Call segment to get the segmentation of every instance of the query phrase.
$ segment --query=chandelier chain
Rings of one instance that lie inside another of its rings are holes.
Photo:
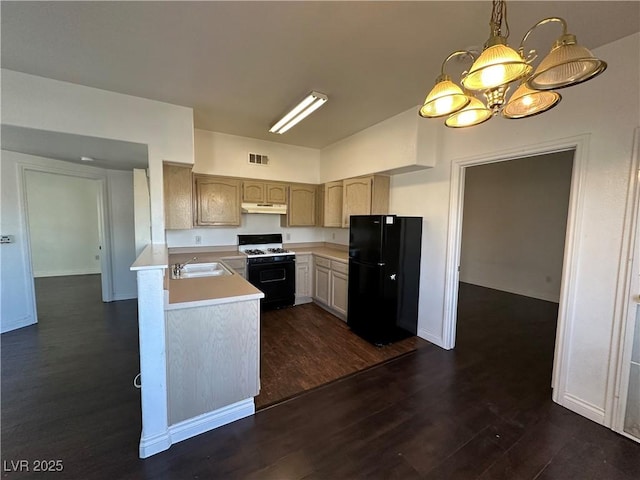
[[[507,17],[507,6],[505,0],[492,0],[492,12],[490,24],[491,30],[492,35],[497,36],[503,36],[508,39],[509,35],[509,29]],[[502,35],[502,27],[504,23],[504,35]]]

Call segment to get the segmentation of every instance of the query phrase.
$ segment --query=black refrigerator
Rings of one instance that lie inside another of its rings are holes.
[[[384,345],[417,333],[418,306],[422,225],[422,217],[403,217],[392,215],[356,215],[350,217],[349,244],[349,274],[347,323],[352,331],[375,345]]]

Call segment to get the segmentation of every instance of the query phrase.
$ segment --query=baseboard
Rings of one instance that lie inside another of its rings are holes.
[[[513,288],[509,286],[481,282],[465,281],[461,280],[459,282],[491,289],[536,299],[555,303],[559,303],[559,297],[560,296],[543,292],[539,292],[528,290]]]
[[[604,425],[605,423],[605,414],[604,409],[576,397],[565,392],[559,403],[566,408],[599,424]]]
[[[3,321],[0,325],[0,333],[5,333],[37,323],[35,319],[29,315],[24,317],[7,321]]]
[[[424,329],[418,329],[417,335],[421,338],[422,338],[442,348],[446,349],[442,337],[433,334]]]
[[[143,433],[140,440],[139,449],[139,454],[140,458],[147,458],[168,449],[174,444],[243,418],[253,415],[255,412],[255,405],[253,397],[252,397],[211,412],[194,417],[170,426],[166,432],[150,437],[145,438]]]
[[[139,450],[139,458],[146,458],[166,450],[171,446],[171,441],[168,430],[167,432],[149,437],[144,437],[144,430],[140,439]]]
[[[169,427],[169,435],[171,440],[171,444],[179,442],[235,421],[255,414],[255,406],[253,397],[252,397],[211,412],[180,422]]]
[[[312,297],[304,296],[300,296],[302,297],[296,297],[295,301],[295,305],[299,305],[313,302],[313,301]]]
[[[119,301],[124,300],[137,299],[137,292],[129,292],[131,293],[126,293],[114,294],[112,298],[113,301]]]

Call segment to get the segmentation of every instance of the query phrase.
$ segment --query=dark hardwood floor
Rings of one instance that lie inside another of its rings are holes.
[[[640,445],[552,403],[550,381],[557,305],[467,285],[461,285],[457,348],[450,352],[430,345],[265,409],[252,416],[172,446],[169,450],[145,460],[136,458],[140,427],[139,393],[130,384],[138,370],[136,301],[102,304],[88,277],[77,282],[71,277],[60,292],[38,295],[41,324],[2,335],[2,454],[4,478],[137,479],[353,479],[357,478],[496,479],[596,479],[627,480],[640,478]],[[63,473],[11,472],[11,461],[63,460]],[[37,281],[39,293],[46,282]]]
[[[317,387],[428,345],[429,343],[417,337],[411,337],[379,348],[352,333],[346,323],[314,304],[305,304],[289,308],[261,312],[261,391],[255,400],[257,408],[263,408]]]

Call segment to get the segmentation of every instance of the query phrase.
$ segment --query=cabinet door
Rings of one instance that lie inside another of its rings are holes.
[[[316,226],[316,187],[312,185],[299,185],[295,184],[290,187],[288,212],[287,213],[288,226]]]
[[[372,177],[362,177],[358,178],[347,179],[343,181],[343,197],[342,226],[349,228],[349,217],[352,215],[367,215],[371,214]]]
[[[263,203],[265,200],[265,183],[263,182],[248,180],[244,180],[242,187],[242,201],[246,202],[255,203]]]
[[[193,203],[192,186],[193,182],[192,175],[191,166],[182,166],[163,164],[163,171],[164,196],[165,218],[165,229],[191,229],[193,226]]]
[[[323,227],[342,227],[343,191],[343,181],[338,181],[336,182],[331,182],[324,185],[324,220]]]
[[[310,259],[310,255],[296,255],[296,291],[295,295],[296,299],[296,304],[302,303],[310,301],[311,293],[311,283],[310,266],[311,264]]]
[[[330,276],[330,269],[316,265],[315,270],[314,281],[315,287],[314,298],[319,301],[327,305],[330,304],[329,300],[330,290],[329,292]]]
[[[331,289],[331,301],[330,306],[340,313],[346,318],[347,312],[348,284],[348,275],[341,272],[331,270],[331,279],[330,283]]]
[[[266,192],[265,197],[266,203],[277,204],[285,204],[287,201],[287,184],[267,183],[266,182],[265,187]]]
[[[240,203],[240,197],[241,185],[239,180],[230,178],[209,176],[201,175],[203,176],[196,176],[196,225],[203,226],[236,226],[240,225],[241,216]]]

